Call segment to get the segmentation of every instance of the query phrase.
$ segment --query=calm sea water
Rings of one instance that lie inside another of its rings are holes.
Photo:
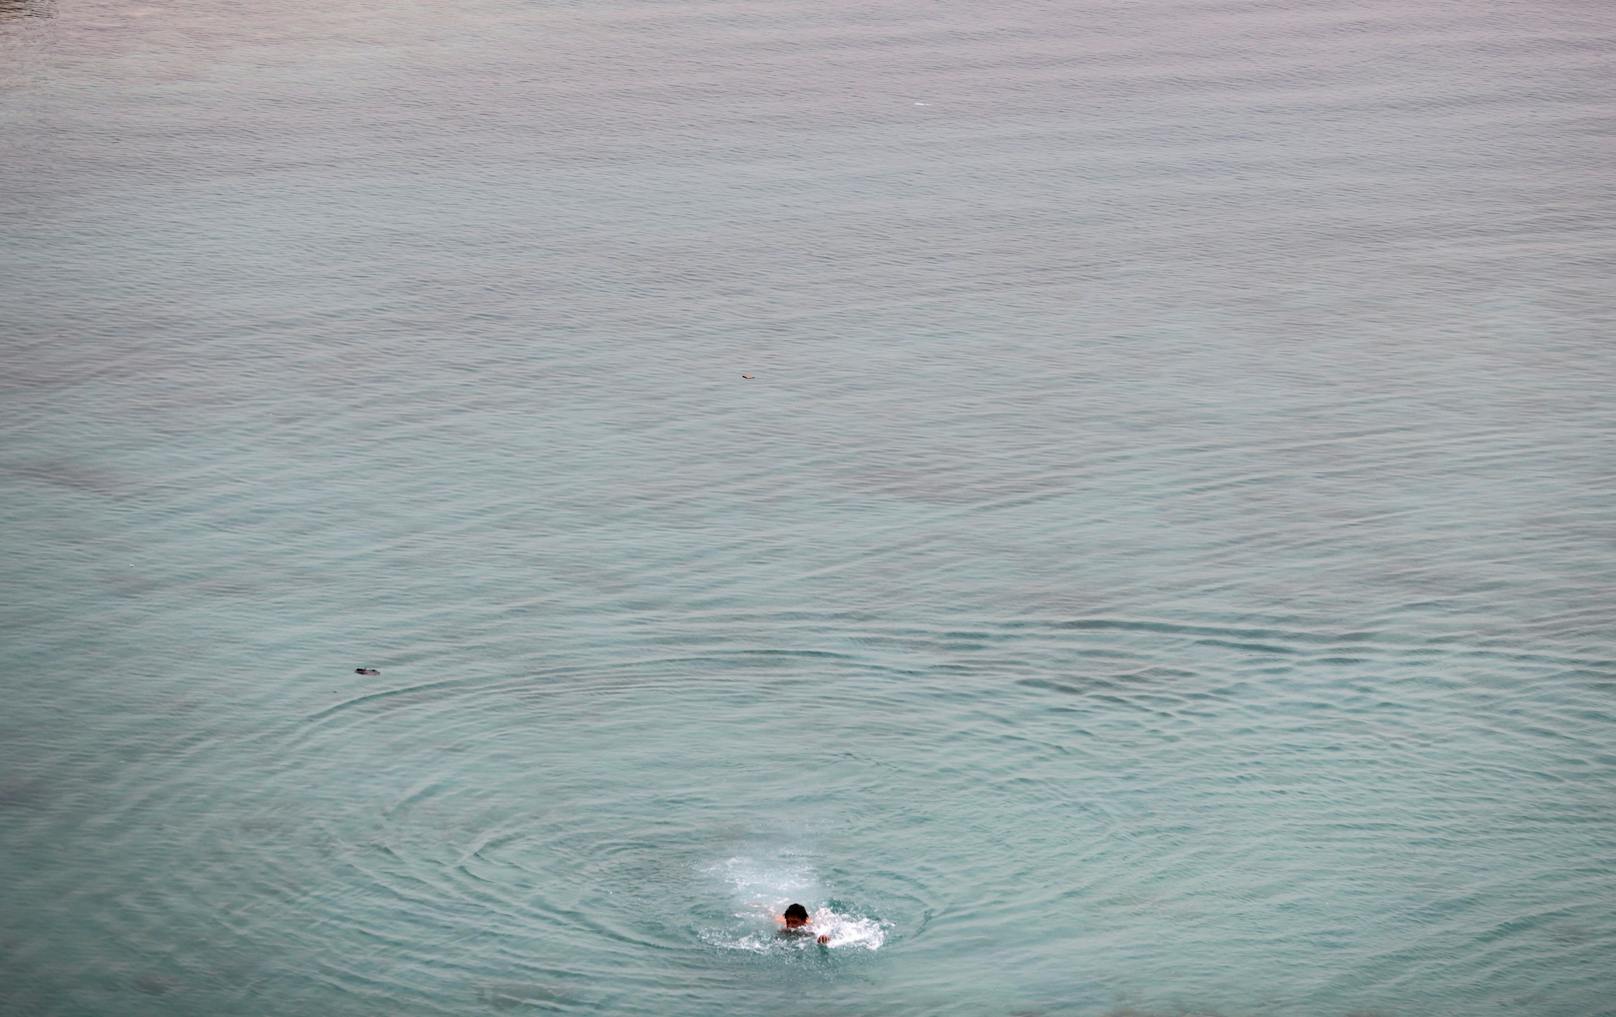
[[[1616,6],[1585,1],[1145,0],[1130,2],[343,0],[0,1],[0,600],[0,1014],[44,1017],[544,1013],[654,1015],[1596,1015],[1616,1012],[1616,206]],[[817,911],[832,950],[774,939],[768,913],[795,899]]]

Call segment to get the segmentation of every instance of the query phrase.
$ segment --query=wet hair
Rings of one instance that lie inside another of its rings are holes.
[[[807,920],[809,916],[808,912],[802,904],[798,903],[793,903],[784,911],[784,917],[788,919],[794,919]]]

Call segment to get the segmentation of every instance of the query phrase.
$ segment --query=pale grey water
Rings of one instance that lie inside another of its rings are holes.
[[[1605,3],[1144,2],[152,2],[0,2],[0,555],[0,1013],[24,1015],[843,1014],[1616,1015],[1616,358],[1612,288],[1616,9]],[[849,943],[824,953],[772,941],[761,909],[795,898],[838,915]]]

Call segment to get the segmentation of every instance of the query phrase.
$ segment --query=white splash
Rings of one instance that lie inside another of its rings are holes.
[[[826,947],[877,950],[883,945],[890,923],[858,914],[837,912],[824,904],[814,904],[827,897],[812,866],[798,857],[786,856],[767,858],[736,856],[706,867],[705,872],[726,882],[733,896],[732,924],[729,928],[704,930],[700,937],[711,945],[763,954],[818,949],[817,936],[829,936]],[[796,901],[811,907],[811,935],[782,936],[776,918],[789,904]]]
[[[812,927],[817,935],[828,935],[830,939],[827,946],[834,948],[856,947],[873,951],[879,949],[886,939],[887,923],[863,916],[837,913],[822,905],[812,913]]]
[[[707,873],[718,876],[731,886],[738,900],[749,906],[773,906],[778,904],[780,909],[798,898],[816,896],[819,892],[818,879],[811,866],[797,858],[781,857],[767,860],[744,856],[736,856],[706,868]]]

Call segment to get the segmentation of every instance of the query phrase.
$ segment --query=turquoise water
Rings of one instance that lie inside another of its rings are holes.
[[[1610,118],[1616,107],[1616,7],[1590,3],[1190,2],[404,2],[0,2],[0,561],[0,1014],[28,1015],[842,1014],[846,1015],[1616,1015],[1616,362]],[[795,899],[815,910],[833,948],[774,938],[768,913]]]

